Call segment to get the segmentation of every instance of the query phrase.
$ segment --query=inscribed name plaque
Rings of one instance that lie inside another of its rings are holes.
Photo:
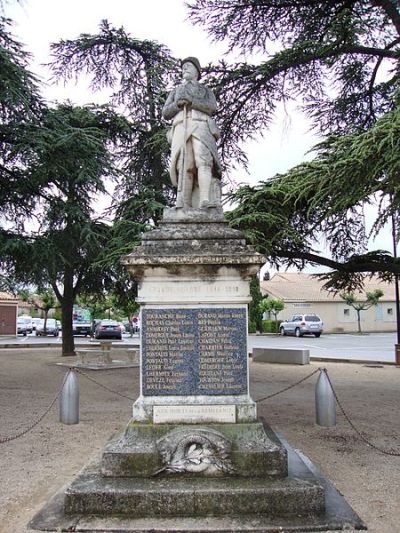
[[[147,396],[170,395],[238,395],[247,393],[247,323],[245,308],[176,308],[166,309],[152,308],[142,310],[142,393]]]
[[[220,422],[227,423],[236,423],[236,410],[234,405],[168,405],[166,406],[154,406],[153,411],[153,420],[155,424],[188,422],[195,423],[200,421],[204,423]]]

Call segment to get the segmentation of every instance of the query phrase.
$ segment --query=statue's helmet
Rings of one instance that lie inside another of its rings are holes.
[[[188,62],[192,63],[195,67],[198,73],[198,79],[200,79],[201,75],[201,68],[199,60],[195,57],[187,57],[181,61],[181,66]]]

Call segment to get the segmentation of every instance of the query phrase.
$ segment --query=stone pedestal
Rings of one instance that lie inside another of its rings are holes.
[[[247,314],[247,305],[250,299],[249,288],[249,276],[256,273],[266,260],[247,245],[241,232],[230,228],[224,220],[222,212],[215,209],[185,213],[175,208],[167,210],[159,227],[143,236],[142,244],[122,260],[128,270],[139,282],[138,300],[141,305],[142,338],[141,343],[142,364],[141,383],[141,394],[133,408],[133,421],[159,423],[227,423],[256,421],[256,410],[248,389]]]

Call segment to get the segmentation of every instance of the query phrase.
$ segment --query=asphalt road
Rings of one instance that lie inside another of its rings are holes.
[[[311,358],[319,358],[329,360],[343,360],[391,363],[395,363],[395,346],[397,338],[396,333],[371,333],[362,335],[354,334],[324,334],[319,338],[308,336],[297,338],[287,336],[283,337],[275,335],[249,335],[248,340],[249,351],[256,347],[297,348],[309,349]],[[0,347],[11,346],[38,346],[52,344],[61,344],[61,337],[37,337],[33,335],[25,336],[0,338]],[[132,338],[126,333],[122,340],[117,343],[125,345],[139,345],[139,336],[135,334]],[[88,344],[91,338],[77,336],[74,341],[76,345]]]
[[[50,335],[45,337],[41,336],[37,336],[33,333],[26,336],[18,335],[19,336],[0,337],[0,347],[16,345],[27,346],[55,345],[63,343],[61,334],[57,337],[52,336]],[[129,334],[123,334],[122,341],[113,340],[116,344],[137,345],[139,342],[139,335],[135,334],[131,338]],[[93,341],[91,338],[82,336],[74,336],[75,341],[75,345],[87,344]],[[99,342],[97,339],[92,342]]]

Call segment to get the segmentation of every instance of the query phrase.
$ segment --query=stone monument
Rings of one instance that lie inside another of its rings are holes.
[[[197,59],[191,57],[182,61],[184,83],[171,92],[164,107],[164,116],[173,121],[169,137],[172,147],[171,178],[177,189],[176,205],[166,210],[158,227],[142,236],[141,244],[123,259],[123,264],[138,282],[138,301],[141,306],[141,392],[133,407],[132,417],[125,429],[105,446],[100,465],[84,470],[63,494],[63,517],[82,517],[87,526],[91,517],[102,531],[111,531],[108,520],[120,531],[275,531],[283,525],[293,532],[317,523],[319,532],[325,520],[325,487],[306,467],[304,477],[288,472],[288,452],[276,434],[257,417],[256,404],[250,397],[247,342],[247,307],[250,300],[249,280],[266,260],[247,244],[242,233],[229,227],[224,219],[220,194],[220,167],[215,142],[218,130],[212,118],[217,106],[212,91],[198,82],[201,72]]]

